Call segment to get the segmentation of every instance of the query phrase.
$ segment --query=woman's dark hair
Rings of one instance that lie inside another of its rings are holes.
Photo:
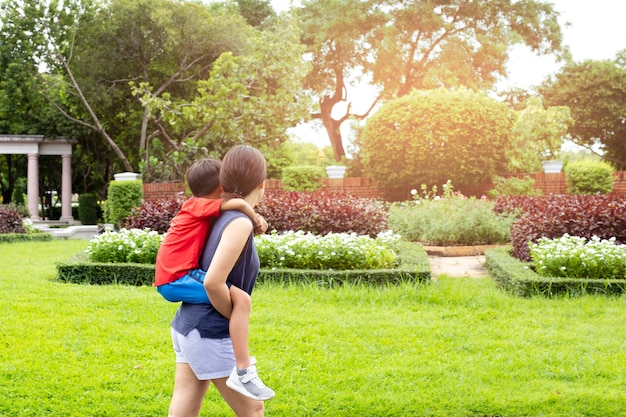
[[[262,153],[257,149],[248,145],[237,145],[229,150],[223,158],[220,174],[220,181],[226,198],[245,197],[266,179],[267,171],[266,162]]]

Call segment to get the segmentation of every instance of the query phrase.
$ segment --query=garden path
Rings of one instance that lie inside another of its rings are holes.
[[[438,275],[444,274],[453,277],[483,278],[488,276],[488,272],[484,265],[485,261],[485,255],[475,255],[473,256],[447,257],[445,256],[429,256],[429,260],[431,268],[433,279],[436,279]]]

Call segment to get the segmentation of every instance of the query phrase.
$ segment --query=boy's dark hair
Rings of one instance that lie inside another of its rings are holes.
[[[220,184],[219,176],[221,167],[221,163],[219,160],[211,158],[204,158],[193,163],[186,173],[186,181],[191,191],[195,197],[202,197],[213,193]]]

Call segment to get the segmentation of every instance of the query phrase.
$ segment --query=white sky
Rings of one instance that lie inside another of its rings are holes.
[[[578,62],[587,59],[599,60],[604,59],[614,59],[618,51],[626,48],[626,0],[549,0],[560,14],[559,20],[563,31],[563,42],[570,47],[574,61]],[[561,65],[556,63],[553,58],[533,56],[526,48],[520,47],[511,51],[508,65],[509,75],[506,81],[499,84],[504,88],[512,87],[529,88],[539,84],[548,76],[558,71]],[[315,143],[319,147],[330,146],[329,141],[323,129],[316,129],[309,124],[292,129],[291,133],[302,141]],[[353,109],[358,112],[366,109],[370,102],[367,95],[367,89],[362,89],[363,99],[357,98],[354,90],[349,91],[352,95]],[[290,0],[272,0],[272,4],[277,11],[282,11],[288,9]],[[366,107],[362,110],[355,107],[360,103]],[[347,139],[348,128],[343,135]],[[566,28],[566,22],[572,24]]]

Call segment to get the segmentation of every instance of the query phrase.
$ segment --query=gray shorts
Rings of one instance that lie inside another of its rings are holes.
[[[187,363],[199,380],[207,380],[228,377],[236,364],[232,343],[230,338],[215,339],[201,338],[198,331],[194,329],[186,336],[179,333],[172,328],[171,335],[174,349],[176,356],[176,363]]]

